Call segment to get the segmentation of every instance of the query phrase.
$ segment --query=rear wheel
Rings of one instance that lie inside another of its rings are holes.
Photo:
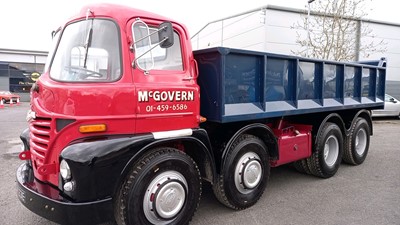
[[[333,123],[327,122],[322,129],[318,136],[314,147],[314,151],[311,156],[307,160],[310,170],[313,175],[318,176],[324,178],[328,178],[334,175],[337,171],[340,165],[343,153],[343,137],[340,129],[337,125]]]
[[[232,145],[229,149],[225,160],[225,164],[222,170],[218,180],[213,186],[214,193],[218,200],[227,207],[237,210],[247,208],[255,204],[262,195],[266,187],[270,172],[269,157],[267,149],[262,140],[255,136],[244,134],[239,137]]]
[[[354,165],[358,165],[363,163],[368,153],[370,138],[370,129],[369,125],[365,119],[361,118],[357,118],[356,122],[352,126],[350,131],[350,135],[346,138],[343,158],[344,162]]]
[[[201,180],[200,173],[195,162],[189,156],[184,153],[172,148],[160,148],[149,153],[136,163],[131,171],[122,185],[117,197],[115,207],[115,219],[118,224],[157,224],[161,225],[166,224],[188,224],[197,209],[200,200],[201,192]]]

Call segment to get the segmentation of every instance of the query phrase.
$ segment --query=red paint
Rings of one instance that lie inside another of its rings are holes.
[[[308,125],[292,124],[287,123],[280,119],[278,126],[275,128],[273,130],[278,140],[279,156],[279,160],[271,161],[271,166],[277,166],[309,157],[311,155],[312,141],[312,136],[311,134],[312,126]]]
[[[31,155],[30,151],[24,151],[20,153],[19,156],[20,160],[27,160],[31,159]]]
[[[58,175],[51,169],[51,173],[42,171],[41,168],[47,168],[46,165],[53,165],[58,168],[60,152],[72,141],[77,139],[96,134],[83,134],[78,131],[80,125],[102,123],[107,125],[107,135],[144,133],[198,127],[200,118],[199,111],[199,88],[194,79],[184,79],[188,77],[197,77],[197,70],[193,69],[194,60],[190,43],[190,38],[184,26],[172,21],[174,30],[179,34],[181,41],[180,45],[182,50],[183,70],[177,71],[152,70],[151,75],[147,75],[141,70],[137,68],[132,68],[131,63],[135,56],[130,47],[133,39],[131,29],[132,24],[136,18],[140,18],[149,25],[157,25],[164,21],[171,20],[158,15],[131,8],[105,4],[91,5],[84,9],[63,27],[72,22],[85,19],[88,8],[94,13],[94,17],[112,20],[117,24],[119,31],[122,66],[122,74],[120,79],[114,82],[104,83],[82,83],[60,82],[50,78],[48,69],[38,80],[39,92],[32,91],[32,109],[36,114],[37,119],[30,123],[31,135],[31,155],[35,176],[39,180],[49,182],[58,186]],[[193,93],[193,99],[187,100],[178,97],[178,101],[156,101],[150,98],[148,102],[138,102],[138,91],[157,91],[188,92]],[[56,130],[56,119],[72,119],[77,120],[60,131]]]

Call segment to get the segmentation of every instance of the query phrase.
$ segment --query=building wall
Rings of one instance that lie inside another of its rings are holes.
[[[30,89],[34,82],[38,79],[40,75],[43,71],[47,56],[47,52],[34,51],[30,51],[7,49],[0,49],[0,90],[5,90],[13,92],[19,94],[21,97],[21,101],[29,101],[29,95]]]
[[[387,71],[387,80],[396,81],[400,81],[400,24],[393,24],[377,22],[367,22],[368,27],[371,29],[374,36],[366,36],[361,39],[361,43],[374,41],[375,43],[379,43],[380,40],[383,40],[385,49],[387,50],[383,53],[379,52],[369,52],[369,57],[361,57],[361,59],[377,59],[381,57],[386,57],[388,66]]]
[[[227,47],[269,52],[282,54],[293,55],[298,51],[302,49],[300,45],[296,43],[298,35],[304,36],[308,35],[306,31],[293,28],[296,23],[302,23],[302,19],[307,15],[305,10],[301,10],[274,6],[266,6],[216,21],[211,22],[192,37],[193,50],[220,46]],[[372,41],[379,43],[382,39],[386,47],[386,52],[368,52],[367,56],[359,55],[359,60],[377,60],[384,57],[388,60],[387,80],[396,80],[400,81],[400,24],[395,24],[376,21],[362,21],[360,25],[371,29],[371,35],[363,37],[358,41],[362,44]]]

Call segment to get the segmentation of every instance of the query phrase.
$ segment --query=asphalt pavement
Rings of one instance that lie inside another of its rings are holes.
[[[263,196],[256,205],[248,209],[240,211],[234,211],[225,207],[216,200],[209,185],[205,184],[203,188],[203,193],[199,208],[194,217],[191,224],[196,225],[227,225],[235,224],[258,225],[307,225],[311,224],[326,225],[400,225],[400,120],[386,118],[374,120],[374,134],[371,138],[369,153],[364,163],[358,166],[353,166],[342,164],[335,176],[328,179],[323,179],[299,173],[289,166],[283,166],[276,168],[272,168],[269,183]],[[20,203],[17,197],[15,178],[16,169],[23,162],[18,159],[20,148],[19,134],[28,126],[25,117],[30,103],[23,102],[21,106],[6,107],[0,110],[0,201],[0,225],[50,225],[54,223],[40,217],[31,212]]]

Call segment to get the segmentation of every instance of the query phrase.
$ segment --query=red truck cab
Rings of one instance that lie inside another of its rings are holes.
[[[193,78],[197,75],[190,65],[194,63],[190,45],[187,45],[189,37],[184,27],[174,22],[174,45],[168,49],[158,47],[159,56],[152,56],[166,59],[156,61],[155,67],[149,72],[125,62],[134,62],[138,54],[133,48],[134,23],[139,19],[149,24],[151,30],[167,19],[138,10],[131,11],[124,7],[92,6],[82,9],[81,13],[56,32],[54,39],[58,46],[57,51],[49,55],[49,64],[46,71],[38,82],[32,92],[32,111],[35,115],[35,120],[31,122],[31,136],[32,157],[36,174],[39,179],[58,186],[58,177],[55,172],[58,167],[58,157],[62,149],[66,147],[71,141],[103,133],[107,135],[114,135],[144,133],[159,131],[177,130],[198,127],[199,119],[199,97],[198,88]]]
[[[116,187],[105,188],[95,182],[108,183],[106,179],[102,181],[89,181],[90,172],[79,171],[83,176],[79,184],[76,174],[72,181],[60,177],[64,170],[60,156],[67,146],[84,145],[94,140],[107,140],[122,136],[128,139],[135,134],[152,134],[156,137],[185,135],[192,132],[191,128],[197,128],[200,122],[199,107],[199,89],[196,83],[197,72],[188,34],[184,26],[175,22],[169,22],[172,30],[168,48],[163,47],[157,34],[145,37],[151,33],[158,30],[163,22],[172,20],[148,12],[116,5],[101,4],[84,7],[77,15],[54,33],[54,47],[49,55],[44,73],[33,87],[31,94],[31,109],[29,113],[29,135],[24,140],[26,150],[20,154],[21,159],[28,160],[33,173],[30,181],[24,184],[39,194],[47,196],[49,202],[62,201],[63,207],[70,201],[84,202],[91,209],[97,205],[93,202],[105,197],[110,202],[110,192],[103,193]],[[56,221],[75,221],[70,218],[78,218],[85,223],[98,221],[92,218],[102,217],[98,211],[94,217],[88,210],[83,210],[86,220],[78,216],[68,218],[68,214],[59,218],[55,212],[46,217]],[[88,149],[80,152],[79,163],[93,163],[112,151],[108,149],[98,155],[101,150],[97,149],[96,156]],[[73,191],[60,193],[66,189],[75,190],[84,186],[88,188],[81,195]],[[27,202],[26,192],[21,191],[19,196],[22,202]],[[119,168],[126,165],[130,158],[125,158]],[[50,207],[55,211],[59,211],[63,208]],[[145,53],[151,47],[155,47],[151,52]],[[65,176],[70,177],[69,170]],[[99,204],[104,204],[104,198]]]

